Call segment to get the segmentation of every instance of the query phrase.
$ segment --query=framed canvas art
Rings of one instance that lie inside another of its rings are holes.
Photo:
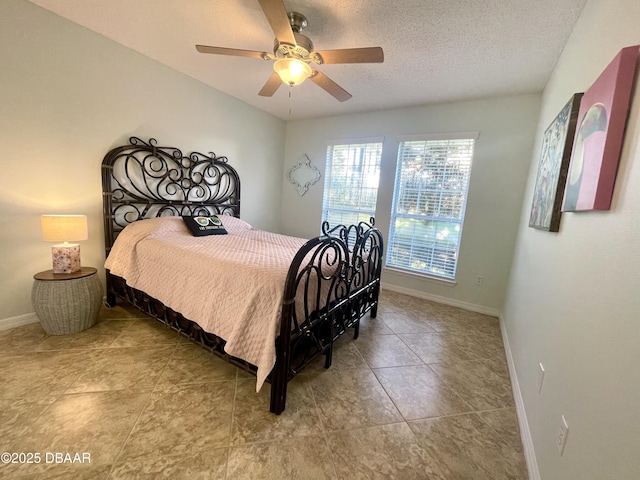
[[[551,123],[544,133],[540,160],[536,180],[529,222],[529,226],[535,228],[552,232],[557,232],[559,228],[563,195],[575,132],[582,93],[575,93]]]
[[[578,125],[571,157],[562,211],[610,210],[613,191],[635,77],[637,60],[640,46],[624,47],[585,93],[582,99],[578,117]]]

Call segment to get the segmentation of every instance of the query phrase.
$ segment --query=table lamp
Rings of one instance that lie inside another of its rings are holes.
[[[87,218],[86,215],[41,215],[41,222],[42,240],[49,242],[64,242],[52,246],[53,273],[72,273],[81,270],[80,255],[80,245],[68,242],[87,240],[88,236]]]

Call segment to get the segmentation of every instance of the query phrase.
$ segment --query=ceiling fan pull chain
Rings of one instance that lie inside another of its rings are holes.
[[[290,84],[289,87],[289,116],[291,116],[292,108],[292,98],[293,84]]]

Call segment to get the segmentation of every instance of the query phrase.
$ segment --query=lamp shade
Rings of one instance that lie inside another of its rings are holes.
[[[274,64],[274,69],[284,83],[291,85],[300,85],[304,80],[312,75],[312,71],[309,65],[303,61],[296,58],[287,57],[277,60]]]
[[[80,241],[88,239],[88,232],[87,219],[86,215],[41,215],[41,224],[42,240],[50,242],[59,242]]]

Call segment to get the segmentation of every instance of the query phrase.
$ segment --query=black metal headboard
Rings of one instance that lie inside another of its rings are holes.
[[[128,144],[112,149],[105,155],[102,165],[103,211],[105,234],[105,247],[108,254],[119,232],[129,224],[138,220],[152,217],[209,214],[224,214],[240,217],[240,181],[237,171],[227,163],[227,157],[219,157],[212,153],[206,155],[195,151],[186,156],[176,147],[158,147],[155,139],[151,138],[148,143],[136,137],[131,137]]]

